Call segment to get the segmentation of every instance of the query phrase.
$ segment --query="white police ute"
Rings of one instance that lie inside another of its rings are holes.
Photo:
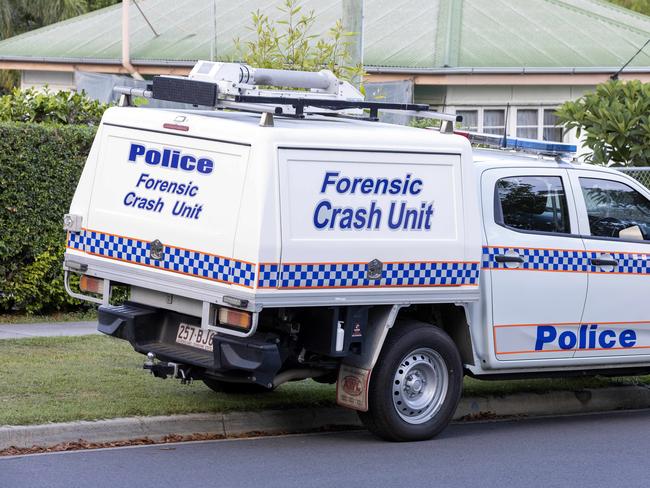
[[[650,192],[636,181],[616,171],[566,161],[561,155],[575,149],[563,144],[453,133],[455,116],[429,112],[427,105],[366,102],[355,88],[326,71],[311,73],[255,69],[241,64],[199,62],[188,77],[155,77],[146,91],[120,87],[121,105],[105,112],[64,224],[68,234],[64,266],[68,294],[99,303],[99,331],[126,340],[147,358],[144,366],[156,376],[202,381],[215,391],[269,391],[286,382],[308,378],[337,384],[337,403],[356,410],[367,427],[382,438],[399,441],[428,439],[440,432],[451,419],[461,395],[464,374],[484,378],[593,374],[633,374],[650,371],[650,316],[644,304],[650,293]],[[440,119],[441,131],[387,125],[376,121],[379,109]],[[207,110],[168,110],[130,107],[134,95],[211,108]],[[128,285],[130,299],[121,305],[111,305],[111,290],[118,285]],[[472,150],[470,137],[505,148]],[[285,87],[276,91],[259,85]]]

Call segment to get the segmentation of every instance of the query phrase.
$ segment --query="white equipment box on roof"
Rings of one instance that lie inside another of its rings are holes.
[[[149,90],[122,89],[121,105],[105,113],[65,222],[69,242],[65,258],[66,286],[70,295],[100,303],[99,331],[128,340],[136,350],[148,356],[144,366],[157,376],[201,380],[215,390],[271,389],[287,381],[309,378],[338,383],[337,402],[357,410],[372,432],[392,440],[425,439],[441,431],[452,416],[460,396],[464,372],[480,377],[612,370],[636,372],[650,370],[650,336],[639,324],[648,319],[639,304],[613,313],[597,304],[614,286],[648,290],[647,279],[623,263],[644,246],[650,230],[648,191],[617,172],[573,165],[558,159],[511,155],[512,151],[472,151],[468,135],[453,135],[455,116],[429,112],[427,105],[366,103],[356,89],[327,72],[309,73],[255,69],[239,64],[199,62],[189,77],[155,77]],[[441,120],[440,132],[377,123],[378,110],[396,110]],[[210,111],[144,109],[127,106],[134,95],[208,106]],[[556,153],[568,152],[566,145],[482,135],[479,142]],[[611,190],[613,196],[627,190],[627,210],[603,209],[602,194]],[[125,305],[110,305],[111,288],[127,284],[131,294]],[[310,91],[260,89],[254,83],[306,89]],[[81,274],[77,290],[69,278]],[[610,274],[626,266],[621,275]]]

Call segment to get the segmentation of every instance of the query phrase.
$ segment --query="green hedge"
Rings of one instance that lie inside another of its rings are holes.
[[[62,260],[65,247],[65,234],[62,228],[62,216],[69,211],[69,206],[97,127],[71,125],[65,126],[4,122],[0,122],[0,311],[48,312],[79,307],[79,302],[68,297],[63,288]]]

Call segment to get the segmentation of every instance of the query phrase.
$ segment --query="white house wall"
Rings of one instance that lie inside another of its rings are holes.
[[[28,70],[23,70],[21,73],[21,89],[34,88],[38,90],[44,90],[46,86],[52,91],[71,90],[75,88],[73,72],[61,71],[40,71],[36,70],[32,71]]]
[[[438,107],[445,111],[454,112],[477,109],[481,115],[484,109],[507,109],[508,113],[507,122],[507,133],[513,136],[517,134],[517,110],[522,109],[539,109],[539,125],[542,126],[543,110],[555,109],[565,102],[579,98],[587,92],[594,90],[596,86],[572,85],[552,86],[533,85],[519,86],[508,85],[500,86],[475,86],[447,86],[444,101],[444,106]],[[574,131],[570,131],[563,138],[564,142],[578,143]]]

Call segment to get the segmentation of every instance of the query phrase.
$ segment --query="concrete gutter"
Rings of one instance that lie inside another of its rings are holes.
[[[24,426],[0,426],[0,450],[11,447],[26,448],[36,445],[43,447],[82,440],[88,442],[110,442],[141,438],[157,440],[170,435],[188,436],[197,433],[234,437],[254,433],[266,434],[307,432],[332,427],[361,427],[356,413],[350,410],[334,408],[271,410],[255,412],[235,412],[219,414],[198,414],[167,416],[123,418],[97,421],[85,421]],[[503,396],[467,397],[462,399],[454,417],[456,421],[504,417],[529,417],[644,409],[650,408],[650,388],[643,386],[623,386],[609,388],[541,393],[520,393]]]

